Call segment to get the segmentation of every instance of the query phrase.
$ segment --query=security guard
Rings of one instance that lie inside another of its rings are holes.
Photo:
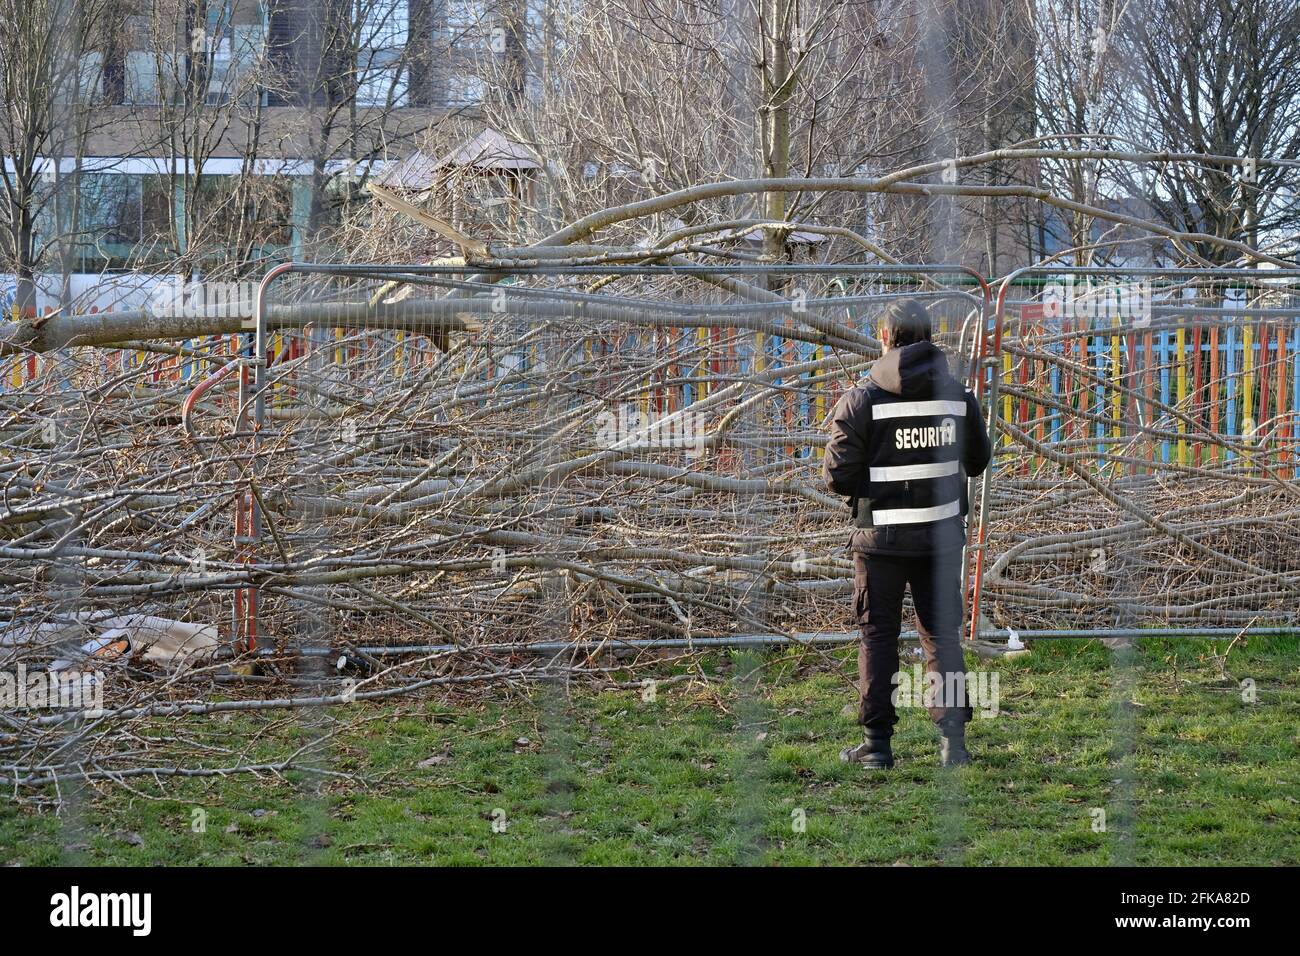
[[[975,397],[951,375],[945,354],[931,342],[931,316],[919,300],[905,299],[892,302],[882,316],[879,332],[882,354],[863,383],[847,392],[835,407],[824,457],[824,475],[833,493],[849,497],[856,524],[851,539],[855,572],[855,615],[862,631],[859,648],[860,722],[865,732],[864,743],[843,751],[840,758],[872,768],[892,768],[894,760],[890,743],[897,717],[893,695],[899,669],[898,641],[905,587],[911,587],[932,695],[924,700],[942,735],[941,762],[946,766],[970,762],[963,734],[972,709],[964,697],[964,662],[960,639],[962,616],[961,565],[967,505],[966,480],[987,468],[992,448]],[[952,699],[958,687],[963,700]]]

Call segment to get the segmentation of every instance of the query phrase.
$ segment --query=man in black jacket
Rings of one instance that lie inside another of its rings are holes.
[[[859,654],[860,704],[858,718],[865,731],[864,743],[841,752],[842,759],[874,768],[893,767],[891,737],[897,718],[893,694],[899,669],[898,641],[905,588],[911,587],[930,684],[927,706],[942,735],[941,762],[946,766],[969,762],[964,731],[972,711],[965,698],[963,653],[960,640],[962,620],[962,549],[965,541],[966,481],[988,467],[992,448],[975,397],[951,376],[945,354],[931,342],[931,318],[919,300],[905,299],[890,304],[880,322],[881,358],[874,363],[866,380],[843,395],[833,412],[823,468],[832,492],[849,498],[856,524],[850,541],[855,567],[855,614],[862,633]]]

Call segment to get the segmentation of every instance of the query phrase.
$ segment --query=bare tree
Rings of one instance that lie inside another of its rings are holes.
[[[440,56],[444,48],[437,40],[441,22],[433,6],[425,0],[274,0],[269,6],[270,105],[293,108],[294,118],[283,125],[282,135],[309,164],[309,195],[304,233],[309,240],[323,233],[331,221],[335,194],[366,178],[372,161],[392,158],[397,147],[408,144],[432,121],[428,110],[445,97],[438,92]]]
[[[61,203],[77,208],[78,163],[95,119],[91,108],[97,101],[103,73],[101,60],[91,56],[107,26],[105,14],[111,5],[101,0],[0,0],[0,150],[4,158],[0,173],[5,198],[0,216],[0,250],[16,281],[15,305],[23,311],[36,306],[36,273],[50,251],[76,222],[66,223],[55,207]],[[66,180],[59,161],[67,156],[74,160],[74,168]]]
[[[1297,204],[1297,168],[1300,146],[1300,3],[1289,0],[1134,0],[1124,9],[1116,39],[1127,97],[1120,128],[1129,140],[1159,150],[1244,157],[1253,163],[1241,169],[1214,164],[1168,164],[1158,167],[1149,183],[1129,178],[1126,185],[1134,194],[1144,195],[1165,220],[1181,229],[1280,248],[1283,255],[1295,255],[1300,208]],[[1202,243],[1193,246],[1202,258],[1223,262],[1225,250]],[[1291,164],[1262,164],[1265,158]]]
[[[1124,100],[1124,84],[1116,63],[1114,39],[1124,0],[1025,0],[1033,23],[1038,54],[1035,89],[1037,130],[1040,140],[1054,146],[1104,146],[1111,141]],[[1045,187],[1083,204],[1096,204],[1105,188],[1102,160],[1047,160],[1041,162],[1040,171]],[[1093,247],[1093,218],[1077,212],[1066,215],[1061,240],[1072,251],[1071,261],[1089,265],[1099,254],[1104,262],[1108,247]],[[1058,224],[1039,214],[1040,248],[1046,245],[1049,234],[1059,230]]]

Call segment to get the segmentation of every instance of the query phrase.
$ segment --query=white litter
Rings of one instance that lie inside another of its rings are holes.
[[[100,637],[129,641],[129,654],[141,656],[147,661],[169,670],[178,671],[208,659],[218,647],[219,637],[216,625],[198,625],[166,618],[140,614],[105,617],[78,613],[77,618],[104,630]]]
[[[170,671],[179,671],[209,659],[218,648],[219,636],[216,625],[200,625],[144,614],[115,615],[104,612],[77,612],[66,620],[12,625],[0,631],[0,652],[0,663],[17,656],[24,649],[37,645],[63,655],[49,665],[50,670],[61,671],[88,663],[98,666],[124,662],[137,657]]]

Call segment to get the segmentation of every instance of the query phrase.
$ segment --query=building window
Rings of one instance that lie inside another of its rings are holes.
[[[481,74],[485,62],[492,54],[493,40],[492,19],[489,15],[489,4],[481,0],[446,0],[445,17],[437,46],[445,52],[443,79],[446,107],[476,106],[484,101],[486,95],[487,85]]]
[[[451,107],[476,105],[482,102],[486,93],[486,84],[482,77],[469,73],[453,73],[447,77],[446,94],[447,105]]]
[[[83,173],[80,183],[81,228],[88,241],[97,246],[128,246],[142,241],[144,227],[141,177],[111,173]]]
[[[152,22],[141,16],[127,17],[123,27],[124,40],[131,46],[121,58],[123,101],[131,105],[158,105],[173,101],[191,69],[199,70],[207,77],[203,97],[209,105],[224,104],[259,94],[254,73],[265,47],[266,31],[260,6],[245,6],[235,13],[230,2],[210,1],[204,25],[184,37],[181,24]],[[184,41],[160,40],[159,36],[175,27]]]
[[[77,70],[68,72],[61,80],[58,87],[59,93],[58,100],[65,104],[98,102],[102,99],[103,85],[103,55],[99,52],[87,52],[81,56]]]
[[[79,212],[75,245],[80,271],[95,271],[102,268],[129,268],[150,257],[151,250],[161,249],[169,240],[171,228],[170,182],[166,176],[125,174],[107,172],[83,172],[79,178],[78,194]]]
[[[405,106],[407,101],[408,72],[404,54],[408,40],[409,9],[407,0],[359,0],[358,20],[359,30],[356,67],[357,83],[357,104],[365,106]]]
[[[172,95],[183,78],[184,64],[170,51],[159,51],[133,50],[126,53],[124,92],[126,103],[132,105],[157,105],[171,100]]]
[[[264,46],[265,33],[261,22],[249,24],[223,24],[219,31],[209,34],[210,67],[207,100],[211,105],[245,99],[257,90],[252,76]]]
[[[483,44],[490,32],[485,0],[446,0],[446,29],[453,45],[462,45],[466,42]]]

